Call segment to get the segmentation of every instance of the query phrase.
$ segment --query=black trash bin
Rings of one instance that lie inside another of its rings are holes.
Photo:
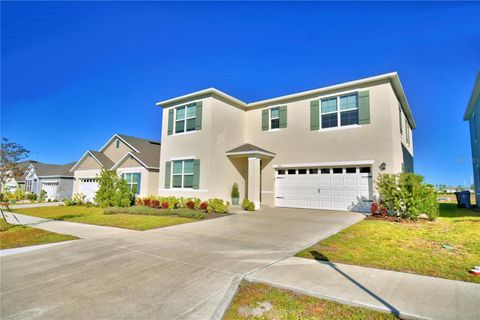
[[[457,206],[460,208],[471,208],[470,195],[470,191],[458,191],[460,192],[455,192],[455,193],[457,200]]]

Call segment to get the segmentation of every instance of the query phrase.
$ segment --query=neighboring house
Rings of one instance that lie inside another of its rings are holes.
[[[73,174],[69,171],[75,163],[70,163],[62,165],[52,164],[47,164],[38,162],[34,162],[29,165],[25,175],[25,191],[35,193],[38,197],[43,189],[46,193],[46,200],[61,200],[71,198],[73,185]]]
[[[157,193],[158,185],[158,180],[160,149],[160,142],[118,134],[116,134],[98,151],[87,151],[71,170],[75,178],[74,182],[73,193],[82,193],[86,196],[88,200],[93,201],[98,188],[98,181],[97,177],[100,173],[102,169],[115,169],[119,175],[125,179],[131,191],[140,196],[152,195]]]
[[[464,121],[469,121],[470,131],[470,135],[472,155],[473,173],[474,178],[475,190],[476,204],[480,203],[480,72],[479,70],[474,86],[473,91],[465,112],[464,117]]]
[[[7,180],[4,184],[2,188],[2,192],[14,192],[18,189],[25,190],[25,174],[24,174],[20,177],[13,177]],[[17,166],[21,171],[26,172],[31,163],[37,163],[37,161],[31,160],[25,160],[27,161],[22,161],[17,163]]]
[[[240,198],[246,197],[255,203],[257,208],[262,204],[273,206],[346,210],[368,210],[375,193],[373,180],[380,172],[397,173],[403,171],[413,171],[413,144],[412,129],[416,126],[397,72],[382,75],[251,103],[246,103],[214,88],[207,89],[156,103],[163,107],[162,142],[160,161],[160,195],[230,199],[231,186],[236,182],[240,185]]]

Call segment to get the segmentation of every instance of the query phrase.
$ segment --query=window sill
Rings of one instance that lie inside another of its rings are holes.
[[[163,189],[159,189],[159,192],[166,192],[173,191],[178,192],[176,191],[185,192],[208,192],[208,190],[202,189],[183,188],[167,188],[169,189],[164,188]]]
[[[179,136],[191,134],[196,133],[200,130],[192,130],[194,131],[190,131],[178,133],[174,133],[170,135],[167,134],[167,136]]]
[[[268,132],[277,132],[281,131],[282,128],[274,128],[276,129],[270,129],[266,131]]]
[[[363,126],[361,125],[351,125],[347,126],[334,127],[330,128],[320,129],[318,131],[322,132],[323,131],[332,131],[348,129],[359,128]]]

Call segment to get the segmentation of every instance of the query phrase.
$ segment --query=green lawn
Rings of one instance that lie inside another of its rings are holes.
[[[371,320],[390,319],[398,319],[393,315],[362,308],[349,306],[326,300],[316,298],[281,289],[274,288],[263,284],[243,282],[238,291],[224,317],[225,320],[244,319],[327,319],[335,320],[340,319],[367,319]],[[256,313],[257,318],[251,313]]]
[[[16,209],[13,211],[23,214],[49,219],[76,222],[90,224],[123,228],[138,230],[146,230],[180,224],[195,221],[194,219],[172,216],[155,216],[124,214],[111,214],[109,215],[103,214],[103,209],[98,207],[72,206],[57,206],[55,207],[41,207]]]
[[[298,253],[297,256],[306,258],[372,267],[376,268],[407,272],[449,279],[480,283],[480,277],[468,274],[468,270],[474,266],[480,265],[480,213],[467,209],[458,209],[455,204],[440,204],[440,218],[433,222],[402,223],[374,220],[365,220],[342,231]],[[455,248],[451,251],[441,247],[446,244],[451,245]]]
[[[78,239],[73,236],[54,233],[35,228],[17,225],[9,225],[0,217],[0,249],[7,249],[35,245],[71,240]]]

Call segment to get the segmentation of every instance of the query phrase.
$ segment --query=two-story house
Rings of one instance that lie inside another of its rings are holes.
[[[139,196],[146,196],[158,193],[158,180],[160,149],[160,142],[115,133],[99,151],[88,150],[74,166],[70,170],[74,175],[73,190],[74,194],[80,193],[84,194],[89,201],[93,201],[98,189],[98,176],[102,169],[116,170],[121,177],[126,180],[130,190],[135,194]]]
[[[156,105],[163,107],[162,142],[160,161],[159,194],[183,197],[217,198],[230,199],[231,186],[236,182],[240,187],[241,198],[246,197],[255,203],[257,208],[262,204],[272,206],[343,210],[367,210],[375,194],[374,180],[380,172],[393,173],[413,170],[413,142],[412,131],[415,123],[397,72],[382,75],[250,103],[246,103],[214,88],[207,89],[159,102]]]
[[[478,72],[477,76],[471,96],[464,115],[464,121],[469,121],[470,133],[471,146],[472,154],[473,174],[474,178],[475,190],[476,203],[480,205],[480,72]]]

